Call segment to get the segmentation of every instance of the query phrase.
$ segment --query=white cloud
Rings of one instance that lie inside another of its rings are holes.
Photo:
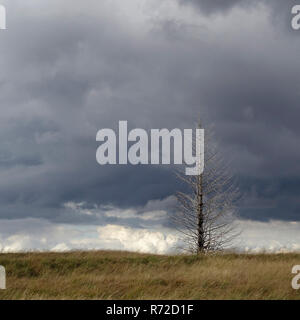
[[[122,250],[161,254],[172,253],[176,251],[180,244],[180,235],[172,229],[166,228],[159,225],[147,228],[133,227],[124,226],[119,224],[93,225],[82,225],[60,224],[51,223],[45,220],[39,219],[21,219],[17,220],[2,220],[0,226],[0,251],[5,252],[14,252],[38,250],[56,251],[60,252],[77,249],[86,250]],[[241,235],[235,241],[233,248],[243,252],[253,253],[262,252],[296,252],[300,251],[300,222],[292,221],[293,222],[275,220],[267,222],[262,222],[247,220],[240,220],[235,222],[242,231]]]
[[[266,222],[262,222],[247,220],[236,221],[237,226],[241,229],[242,232],[240,236],[235,242],[235,246],[240,250],[251,252],[270,252],[274,253],[281,252],[289,252],[300,251],[300,222],[292,221],[287,221],[273,220]]]
[[[169,252],[175,249],[177,244],[179,240],[178,235],[172,232],[168,231],[167,232],[161,231],[154,231],[143,229],[136,229],[115,225],[109,225],[98,228],[99,236],[101,240],[108,243],[112,246],[125,250],[160,254]]]
[[[43,250],[61,252],[71,250],[103,250],[107,249],[114,250],[120,250],[144,252],[161,254],[173,252],[178,241],[178,236],[173,230],[162,228],[147,229],[127,227],[120,225],[113,225],[109,224],[104,226],[78,225],[54,224],[41,219],[21,219],[19,220],[2,220],[0,227],[0,251],[7,252],[34,251],[32,250],[45,251]]]
[[[161,200],[151,200],[147,202],[145,206],[135,208],[123,209],[113,206],[100,206],[94,205],[91,209],[89,206],[88,210],[85,206],[88,205],[84,202],[68,202],[64,203],[64,208],[68,209],[72,212],[78,215],[87,215],[96,217],[101,219],[106,218],[115,218],[123,220],[131,219],[135,219],[141,223],[145,222],[160,223],[165,220],[166,222],[168,210],[173,207],[176,202],[176,198],[174,196],[170,196],[166,198]]]
[[[60,243],[58,244],[54,247],[51,250],[51,251],[56,252],[62,252],[70,250],[70,248],[64,243]]]

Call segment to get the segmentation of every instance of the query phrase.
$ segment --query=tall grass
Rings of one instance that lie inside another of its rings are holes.
[[[0,264],[6,268],[7,276],[7,290],[0,290],[0,299],[300,299],[300,292],[291,288],[292,275],[291,270],[293,265],[300,264],[300,254],[259,254],[255,255],[237,254],[228,254],[189,256],[184,255],[174,256],[163,256],[121,252],[99,251],[89,252],[49,253],[32,253],[0,254]]]

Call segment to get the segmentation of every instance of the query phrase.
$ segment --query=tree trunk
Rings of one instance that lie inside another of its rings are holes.
[[[203,207],[203,200],[202,175],[199,175],[198,179],[197,192],[197,217],[198,221],[197,222],[198,226],[197,231],[198,238],[197,247],[197,252],[200,253],[204,251],[204,226]]]

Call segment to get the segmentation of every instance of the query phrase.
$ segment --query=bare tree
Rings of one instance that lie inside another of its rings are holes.
[[[174,217],[175,225],[182,235],[182,239],[185,245],[184,249],[194,253],[200,253],[210,251],[216,251],[224,249],[230,245],[235,237],[239,234],[232,223],[236,212],[235,203],[239,196],[238,190],[229,169],[229,165],[226,165],[219,153],[216,144],[212,141],[213,135],[211,131],[205,129],[204,150],[204,170],[202,174],[197,176],[189,176],[177,171],[178,178],[183,181],[187,189],[186,193],[179,191],[176,195],[178,202],[178,210]],[[198,142],[194,136],[193,147],[195,155],[196,150],[195,146]],[[199,124],[197,128],[202,128]]]

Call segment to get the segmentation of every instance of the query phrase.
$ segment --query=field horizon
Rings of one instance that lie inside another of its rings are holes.
[[[292,267],[300,263],[300,254],[296,253],[264,254],[246,254],[228,253],[197,255],[158,255],[119,251],[73,251],[64,253],[46,252],[0,253],[0,264],[6,268],[7,280],[7,290],[0,290],[0,299],[22,299],[26,300],[69,299],[167,299],[300,299],[300,292],[291,288],[291,281],[294,276],[291,272]]]

